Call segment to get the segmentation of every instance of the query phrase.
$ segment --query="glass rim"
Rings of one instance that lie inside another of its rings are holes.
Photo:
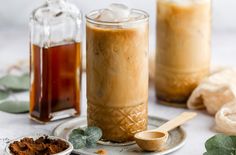
[[[110,26],[114,26],[126,24],[130,24],[142,22],[150,20],[149,19],[149,14],[145,11],[138,9],[131,9],[131,11],[133,11],[137,13],[139,13],[143,15],[144,15],[144,17],[136,20],[126,21],[102,21],[97,19],[91,18],[91,16],[98,13],[100,11],[105,9],[100,9],[98,10],[93,10],[88,13],[85,15],[87,23],[88,22],[94,24],[103,25]]]

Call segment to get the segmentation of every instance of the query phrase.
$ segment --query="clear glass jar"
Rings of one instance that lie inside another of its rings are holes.
[[[80,88],[82,68],[81,57],[81,21],[82,21],[80,12],[75,5],[69,3],[65,0],[47,0],[45,4],[33,11],[30,20],[30,116],[31,118],[40,122],[46,122],[80,114]]]
[[[135,133],[146,130],[147,126],[147,114],[148,92],[148,66],[149,18],[148,14],[140,10],[132,9],[130,13],[129,18],[124,21],[120,21],[116,17],[114,20],[110,19],[114,13],[106,9],[94,11],[87,14],[86,30],[87,42],[86,40],[87,54],[87,85],[88,125],[91,126],[97,126],[101,128],[103,132],[103,139],[115,142],[123,142],[132,141]],[[119,10],[119,5],[115,8],[114,10]],[[125,8],[122,4],[120,8]],[[104,15],[105,13],[108,12],[108,14]],[[103,21],[103,17],[106,21]]]
[[[165,0],[157,0],[157,42],[155,78],[156,92],[157,98],[161,103],[181,107],[185,107],[188,98],[192,92],[202,79],[208,76],[209,72],[211,56],[211,0],[171,0],[173,1]]]

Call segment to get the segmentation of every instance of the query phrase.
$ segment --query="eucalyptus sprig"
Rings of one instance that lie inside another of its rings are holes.
[[[30,82],[29,77],[29,73],[26,73],[19,76],[17,75],[7,74],[1,77],[0,78],[0,111],[3,111],[11,113],[16,113],[27,112],[29,109],[29,104],[28,100],[24,100],[18,97],[19,98],[16,97],[17,95],[22,93],[23,92],[27,92],[29,89],[29,84]]]
[[[72,130],[72,131],[69,136],[69,140],[73,145],[75,149],[80,149],[85,147],[90,148],[96,147],[97,142],[102,136],[102,130],[100,128],[96,127],[88,127],[84,129],[82,129],[80,128]]]
[[[236,155],[236,136],[230,136],[222,134],[218,134],[214,136],[207,140],[205,144],[205,149],[206,147],[207,152],[204,153],[204,155]]]
[[[29,75],[30,74],[26,73],[20,76],[8,74],[0,78],[0,86],[4,87],[6,90],[15,91],[24,91],[29,89]]]
[[[0,90],[0,100],[3,100],[9,97],[10,93],[8,91]]]

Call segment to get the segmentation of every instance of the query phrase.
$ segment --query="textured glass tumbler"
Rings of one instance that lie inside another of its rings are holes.
[[[133,140],[133,137],[135,133],[145,130],[147,127],[147,114],[148,92],[148,37],[149,35],[148,16],[145,12],[138,10],[131,10],[141,16],[138,19],[124,22],[104,22],[94,19],[99,11],[93,11],[87,15],[86,31],[87,39],[86,47],[87,51],[87,85],[88,125],[91,126],[97,126],[101,128],[103,132],[103,139],[116,142],[124,142]]]
[[[174,1],[162,0],[157,0],[157,43],[155,75],[155,83],[157,99],[164,104],[181,107],[186,107],[186,102],[191,93],[203,78],[207,77],[209,73],[211,54],[211,0],[198,0],[194,1],[188,0],[178,0]]]

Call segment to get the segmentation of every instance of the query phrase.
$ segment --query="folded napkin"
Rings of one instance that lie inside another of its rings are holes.
[[[216,126],[215,128],[217,131],[232,135],[236,135],[236,100],[234,100],[224,105],[223,106],[217,113],[215,117]]]
[[[206,108],[209,114],[214,115],[218,112],[223,105],[231,101],[236,98],[236,72],[232,69],[220,69],[216,71],[215,71],[207,78],[202,81],[199,85],[192,93],[190,97],[187,102],[187,105],[189,109],[199,109]]]
[[[215,129],[218,131],[223,133],[236,135],[236,71],[232,69],[220,69],[211,74],[209,77],[202,81],[199,85],[192,93],[189,99],[188,100],[187,105],[189,109],[197,109],[206,108],[209,114],[214,115],[215,115],[215,122],[216,124]]]

